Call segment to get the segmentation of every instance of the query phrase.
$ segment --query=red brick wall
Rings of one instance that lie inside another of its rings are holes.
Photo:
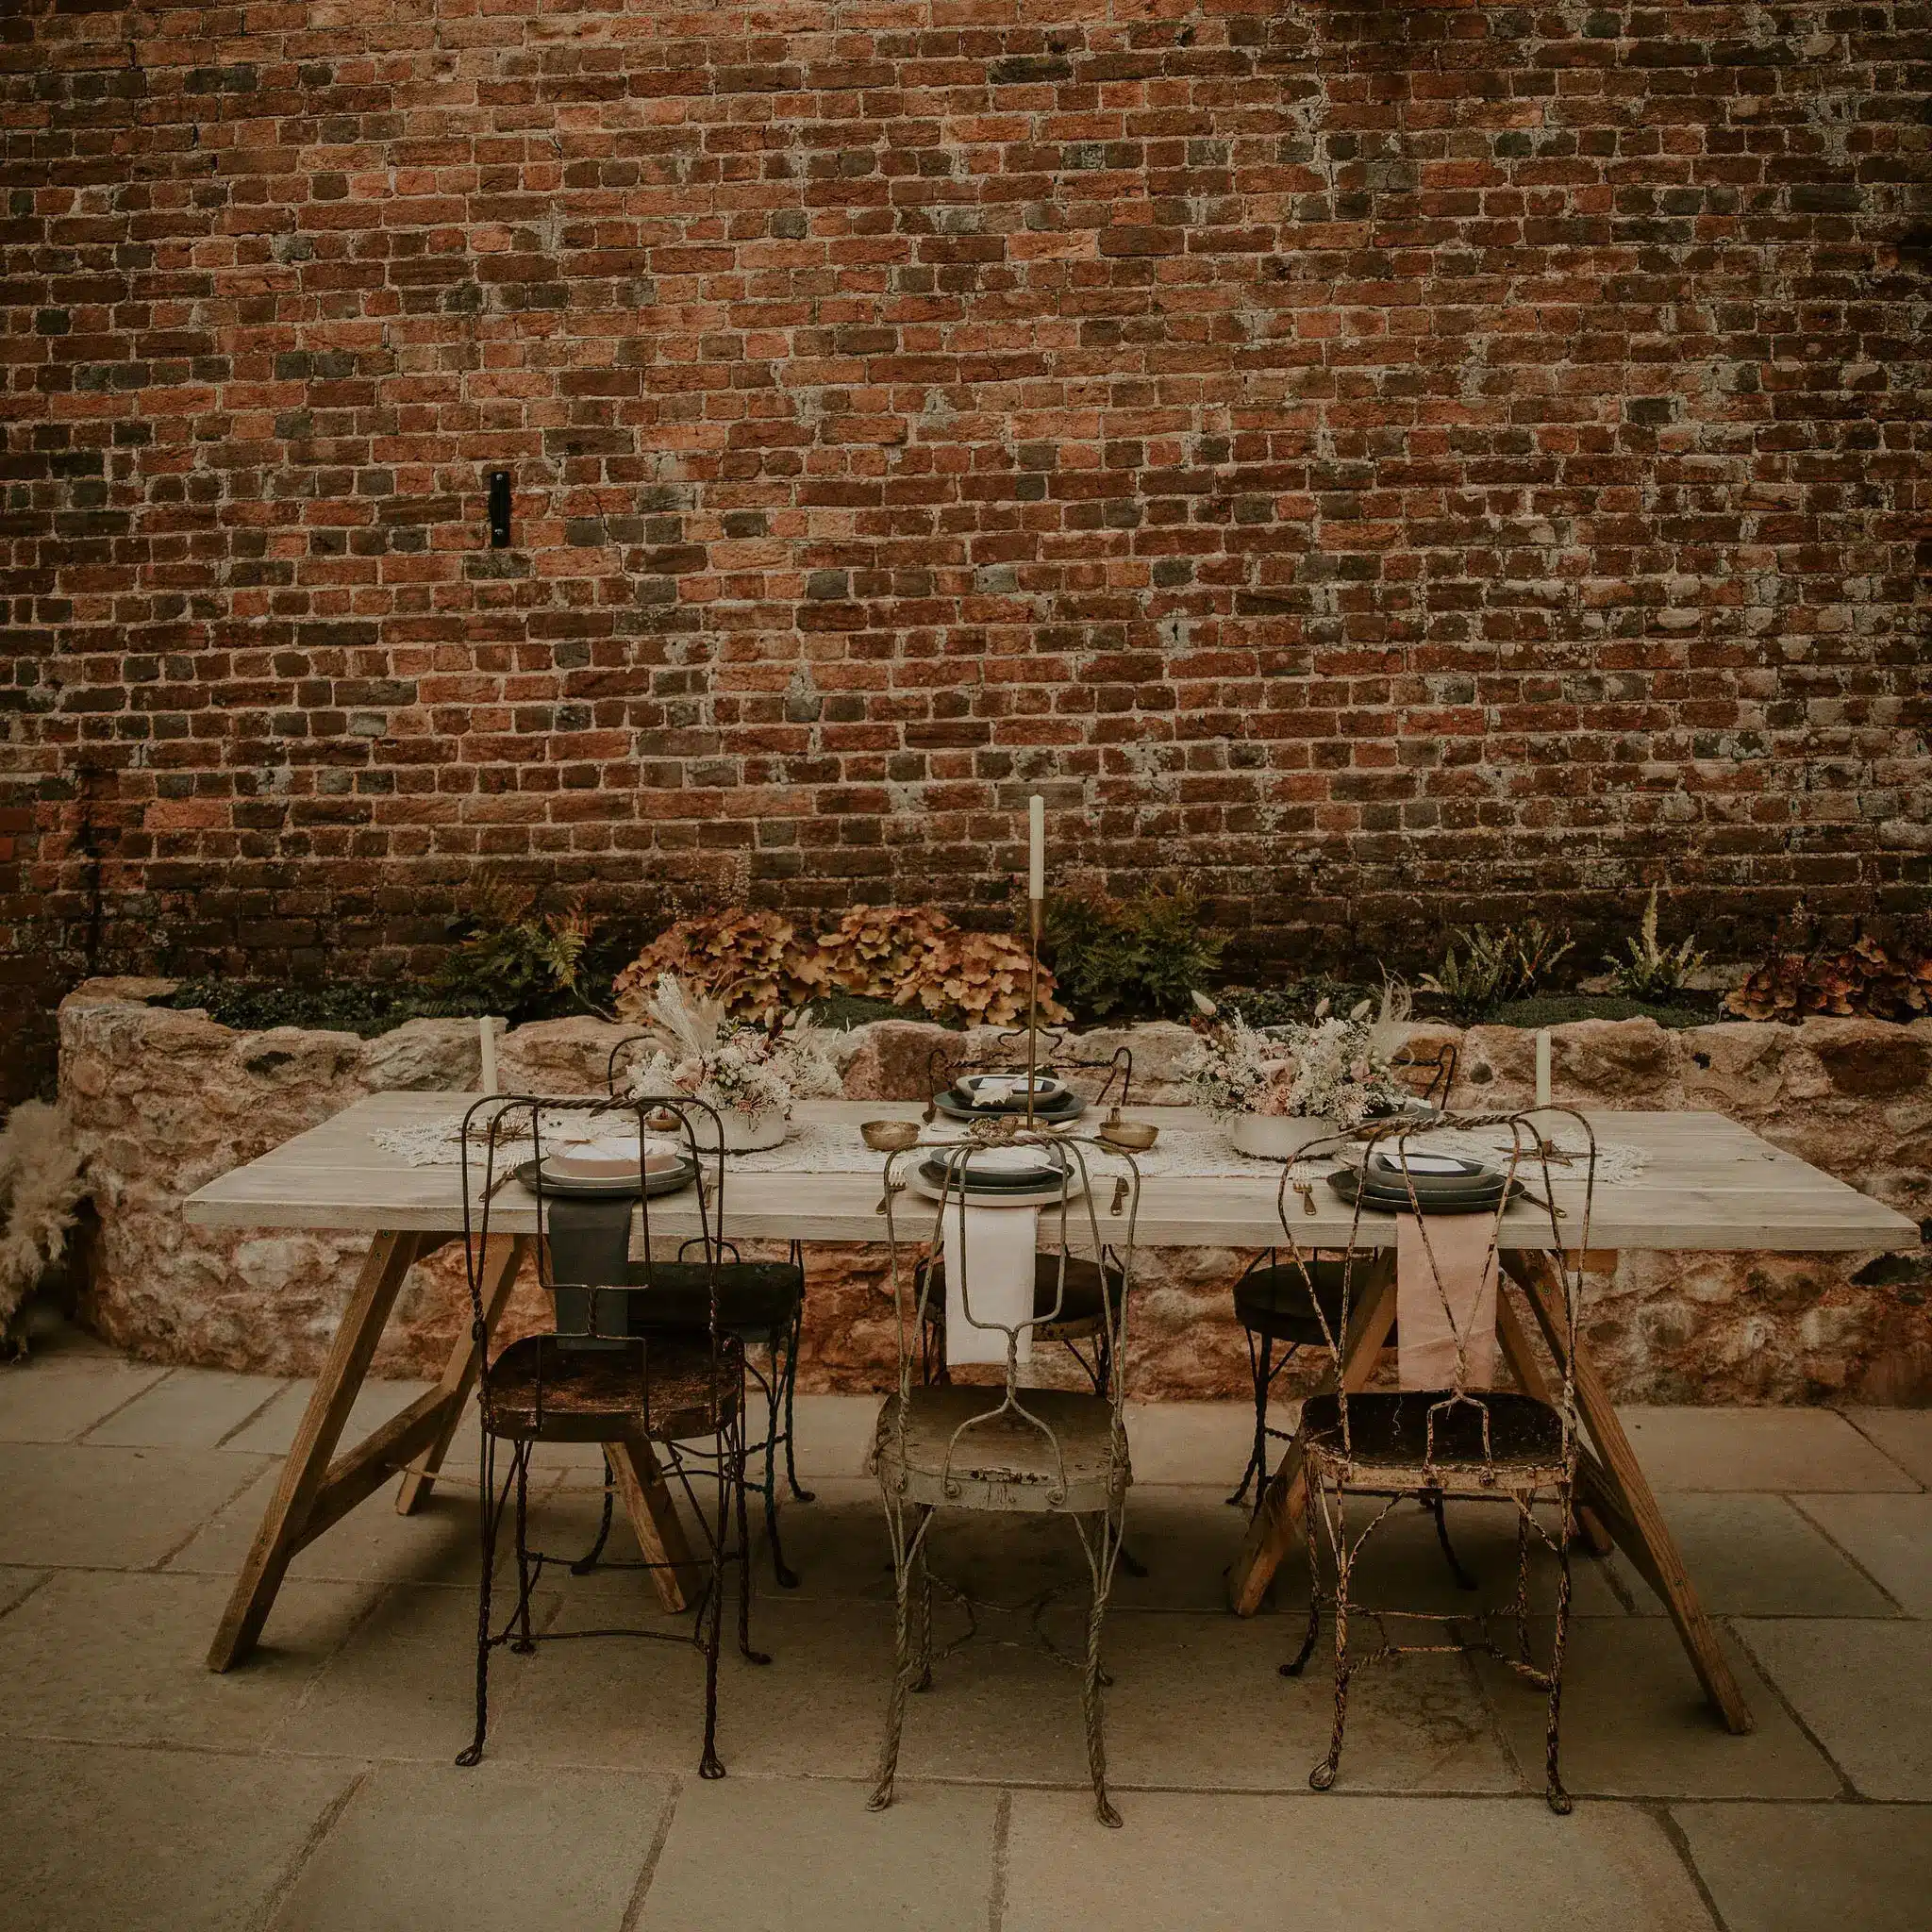
[[[1185,868],[1258,950],[1295,956],[1426,944],[1446,917],[1548,903],[1587,924],[1661,874],[1717,942],[1752,939],[1800,892],[1840,920],[1923,904],[1932,841],[1926,675],[1928,9],[1924,5],[1598,8],[823,0],[762,8],[408,0],[166,8],[13,0],[0,22],[6,195],[0,926],[16,1007],[89,964],[308,968],[368,948],[389,966],[434,940],[453,891],[479,865],[583,881],[641,906],[672,890],[808,907],[891,896],[987,906],[1006,893],[1023,793],[1046,781],[1062,858],[1117,881]],[[514,546],[485,547],[485,480],[515,475]]]

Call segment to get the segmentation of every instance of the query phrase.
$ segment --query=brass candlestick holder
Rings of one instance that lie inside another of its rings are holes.
[[[1039,954],[1041,945],[1042,920],[1042,902],[1039,897],[1029,899],[1030,948],[1029,975],[1028,1038],[1025,1118],[1028,1130],[1033,1130],[1035,1124],[1034,1113],[1037,1063]]]

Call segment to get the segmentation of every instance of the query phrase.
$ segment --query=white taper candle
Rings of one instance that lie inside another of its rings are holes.
[[[1028,802],[1029,824],[1029,898],[1036,901],[1044,899],[1044,799],[1039,794],[1032,794]]]
[[[492,1020],[490,1016],[482,1016],[478,1020],[481,1070],[481,1092],[491,1095],[499,1091]]]
[[[1552,1099],[1551,1054],[1552,1050],[1551,1035],[1548,1029],[1539,1029],[1536,1035],[1536,1105],[1541,1108],[1549,1107]]]

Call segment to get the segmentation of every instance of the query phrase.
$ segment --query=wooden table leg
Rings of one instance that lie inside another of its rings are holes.
[[[1300,1539],[1302,1515],[1307,1499],[1299,1448],[1292,1442],[1264,1490],[1241,1551],[1227,1576],[1230,1606],[1238,1616],[1256,1615],[1280,1562]],[[1342,1381],[1351,1393],[1366,1385],[1394,1324],[1396,1310],[1394,1258],[1391,1249],[1365,1267],[1342,1345]],[[1333,1370],[1322,1379],[1319,1393],[1335,1388]]]
[[[1572,1370],[1578,1407],[1596,1452],[1590,1481],[1607,1506],[1607,1526],[1662,1598],[1702,1685],[1733,1734],[1749,1733],[1756,1725],[1713,1628],[1698,1598],[1639,1461],[1624,1434],[1607,1390],[1587,1356],[1580,1349]],[[1566,1342],[1562,1285],[1549,1257],[1533,1250],[1505,1251],[1503,1265],[1524,1291],[1543,1336],[1560,1365]]]
[[[452,1402],[446,1428],[404,1476],[395,1504],[397,1514],[411,1515],[428,1495],[459,1424],[476,1375],[478,1354],[470,1330],[467,1301],[461,1331],[438,1386],[440,1393]],[[524,1258],[532,1251],[533,1241],[529,1237],[495,1235],[489,1238],[482,1264],[480,1287],[487,1333],[493,1332],[507,1303]]]
[[[414,1232],[384,1233],[375,1237],[283,1470],[278,1487],[241,1572],[207,1658],[209,1670],[225,1672],[247,1655],[259,1636],[290,1561],[306,1540],[304,1532],[329,1473],[329,1462],[405,1276],[426,1241]],[[441,1245],[441,1238],[431,1236],[425,1244]]]
[[[670,1491],[659,1471],[649,1441],[641,1435],[605,1444],[606,1454],[629,1520],[645,1560],[662,1566],[650,1572],[665,1609],[673,1612],[686,1608],[703,1584]],[[724,1524],[719,1534],[728,1535],[732,1526]]]
[[[1506,1358],[1523,1392],[1553,1407],[1555,1402],[1528,1338],[1507,1294],[1499,1292],[1497,1300],[1497,1334]],[[1580,1494],[1576,1506],[1576,1530],[1591,1554],[1600,1558],[1608,1555],[1614,1546],[1614,1540],[1605,1526],[1600,1514],[1585,1497],[1600,1493],[1600,1486],[1591,1479],[1600,1473],[1587,1452],[1580,1452]]]

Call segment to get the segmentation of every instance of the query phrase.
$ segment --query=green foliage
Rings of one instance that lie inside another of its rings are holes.
[[[514,1019],[537,1016],[563,1002],[598,1013],[585,992],[587,959],[598,924],[575,893],[566,898],[558,911],[544,910],[540,894],[487,883],[477,889],[470,912],[452,928],[459,942],[429,983],[432,992],[445,999],[487,1003],[477,1009],[502,1012]]]
[[[432,994],[418,987],[397,987],[351,982],[291,985],[258,981],[204,978],[185,981],[154,1004],[175,1009],[205,1009],[216,1023],[245,1032],[290,1026],[346,1031],[370,1039],[417,1017],[472,1014],[496,1010],[483,1000]]]
[[[1468,1024],[1483,1019],[1503,1002],[1526,998],[1539,991],[1544,978],[1574,946],[1567,931],[1546,930],[1540,919],[1524,924],[1494,929],[1480,924],[1455,932],[1436,973],[1423,975],[1418,983],[1423,991],[1435,994],[1454,1019]]]
[[[1045,941],[1059,996],[1087,1020],[1148,1015],[1174,1017],[1189,1012],[1191,994],[1216,971],[1227,940],[1206,924],[1200,902],[1185,892],[1172,894],[1151,889],[1126,901],[1097,895],[1058,895],[1047,905]]]
[[[1235,1013],[1250,1027],[1259,1028],[1312,1021],[1321,1008],[1333,1014],[1349,1014],[1365,999],[1375,999],[1380,989],[1370,984],[1327,976],[1315,976],[1263,986],[1235,985],[1218,991],[1211,996],[1223,1013]]]
[[[1658,940],[1658,887],[1652,886],[1638,937],[1627,941],[1624,959],[1606,955],[1605,963],[1610,968],[1614,990],[1634,999],[1656,1003],[1667,1003],[1685,991],[1689,980],[1706,962],[1707,956],[1695,947],[1694,936],[1688,937],[1674,948],[1661,946]]]

